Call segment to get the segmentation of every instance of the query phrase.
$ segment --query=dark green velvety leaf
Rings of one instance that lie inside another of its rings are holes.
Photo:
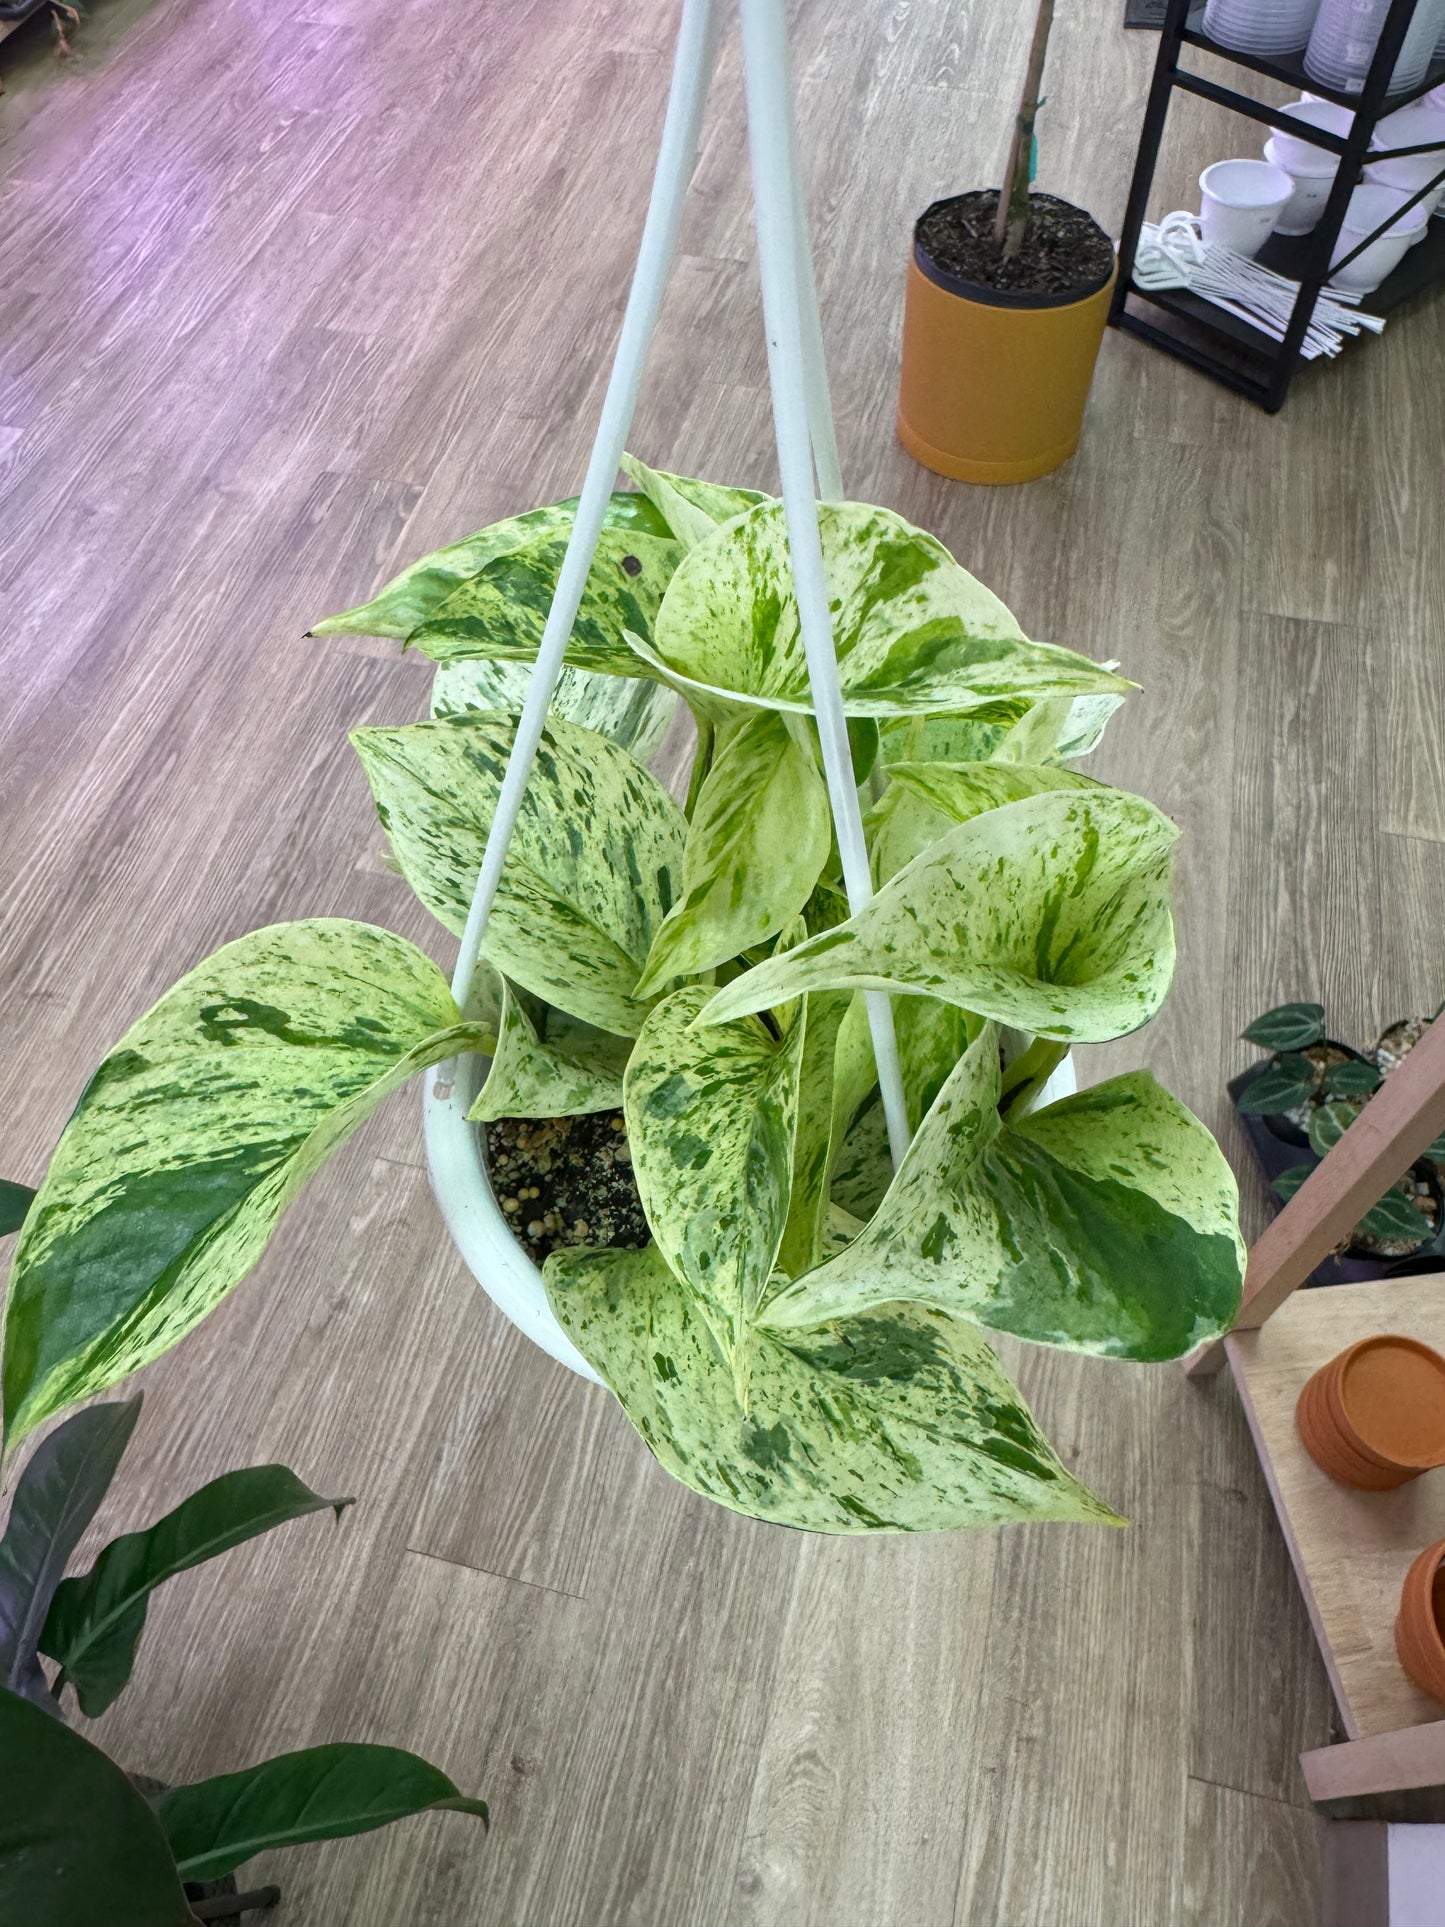
[[[54,1712],[55,1706],[37,1657],[43,1626],[71,1555],[109,1487],[140,1413],[141,1395],[125,1402],[94,1405],[73,1415],[38,1442],[16,1484],[6,1530],[0,1542],[0,1683]]]
[[[24,1220],[35,1194],[31,1188],[8,1180],[0,1180],[0,1236],[5,1236],[19,1229]]]
[[[428,1810],[460,1811],[487,1821],[488,1809],[483,1801],[462,1796],[448,1776],[416,1755],[394,1747],[351,1743],[334,1743],[282,1755],[245,1770],[170,1789],[157,1799],[156,1811],[184,1879],[191,1881],[219,1880],[257,1853],[290,1845],[359,1834]]]
[[[442,663],[472,660],[534,662],[567,548],[566,536],[543,534],[525,546],[501,555],[457,588],[407,637],[407,645]],[[565,655],[568,665],[591,672],[637,678],[649,673],[624,639],[624,630],[649,640],[666,587],[684,551],[669,537],[612,528],[603,530]]]
[[[762,1322],[776,1332],[905,1302],[920,1303],[1036,1342],[1144,1361],[1179,1356],[1230,1327],[1239,1305],[1244,1253],[1237,1226],[1237,1189],[1228,1166],[1208,1132],[1143,1071],[1110,1080],[1006,1126],[1000,1122],[997,1033],[987,1025],[946,1082],[876,1213],[845,1252],[770,1298]]]
[[[662,920],[682,893],[686,819],[660,783],[625,751],[597,734],[556,719],[544,730],[486,933],[482,955],[533,996],[599,1029],[635,1036],[650,1006],[634,992]],[[354,731],[352,738],[371,784],[381,819],[407,879],[433,915],[458,935],[465,925],[486,840],[516,732],[515,718],[467,715],[424,724]]]
[[[280,1464],[235,1470],[208,1483],[148,1529],[123,1535],[106,1545],[87,1574],[62,1581],[55,1594],[40,1642],[42,1651],[60,1664],[87,1718],[100,1716],[128,1682],[144,1625],[150,1593],[168,1579],[284,1523],[327,1508],[338,1514],[352,1500],[322,1498]]]
[[[1428,1242],[1432,1235],[1432,1226],[1420,1211],[1409,1192],[1398,1183],[1390,1189],[1360,1221],[1357,1231],[1376,1239],[1409,1242],[1416,1248]]]
[[[477,1042],[475,1027],[463,1024],[437,965],[397,935],[364,924],[318,919],[264,928],[226,946],[185,976],[124,1036],[92,1078],[68,1124],[19,1238],[6,1312],[4,1376],[6,1435],[16,1440],[54,1412],[118,1382],[179,1341],[257,1261],[287,1203],[333,1150],[387,1094],[416,1072]]]
[[[1313,1163],[1301,1162],[1280,1172],[1272,1181],[1272,1187],[1280,1198],[1287,1202],[1318,1167]]]
[[[615,1393],[647,1445],[671,1475],[710,1499],[754,1517],[820,1532],[920,1531],[1043,1519],[1116,1522],[1113,1513],[1067,1473],[976,1327],[935,1312],[902,1306],[784,1337],[758,1331],[743,1404],[730,1363],[693,1294],[681,1288],[655,1245],[640,1251],[555,1252],[543,1269],[550,1302],[571,1337]]]
[[[1320,1078],[1320,1092],[1326,1098],[1360,1097],[1372,1094],[1383,1081],[1381,1073],[1372,1065],[1355,1059],[1348,1059],[1342,1062],[1325,1065]]]
[[[1310,1002],[1293,1002],[1274,1007],[1253,1021],[1242,1033],[1242,1038],[1272,1052],[1299,1052],[1325,1039],[1325,1010],[1321,1004]]]
[[[534,509],[495,524],[418,560],[386,585],[370,602],[315,623],[312,634],[352,633],[404,639],[462,584],[500,556],[525,546],[542,535],[566,537],[572,528],[577,502],[575,498],[558,504]],[[609,527],[657,536],[668,533],[660,515],[643,495],[619,491],[612,494],[606,518]]]
[[[1242,1091],[1236,1100],[1236,1108],[1240,1113],[1250,1115],[1276,1115],[1296,1108],[1313,1093],[1316,1069],[1309,1059],[1301,1054],[1288,1054],[1268,1067]]]
[[[1310,1115],[1308,1132],[1311,1148],[1322,1158],[1343,1135],[1359,1115],[1359,1106],[1343,1101],[1335,1101],[1316,1106]]]
[[[7,1927],[185,1927],[194,1920],[160,1822],[124,1772],[93,1744],[19,1695],[0,1688],[0,1909]]]

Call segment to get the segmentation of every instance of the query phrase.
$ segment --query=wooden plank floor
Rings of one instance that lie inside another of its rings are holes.
[[[1303,1927],[1314,1918],[1314,1831],[1294,1757],[1329,1734],[1326,1688],[1230,1385],[1033,1353],[1020,1365],[1027,1392],[1068,1459],[1136,1521],[1128,1534],[1065,1528],[856,1544],[782,1534],[705,1506],[659,1472],[609,1404],[517,1341],[464,1274],[430,1208],[414,1096],[375,1118],[296,1207],[260,1269],[199,1334],[146,1375],[148,1405],[107,1532],[142,1521],[221,1468],[275,1456],[360,1503],[340,1527],[309,1520],[169,1586],[154,1605],[133,1692],[97,1729],[128,1765],[174,1780],[329,1736],[418,1746],[494,1805],[490,1840],[455,1815],[275,1860],[290,1927],[1247,1927]],[[420,713],[422,668],[303,643],[303,630],[427,547],[578,485],[641,218],[676,15],[676,1],[95,0],[67,63],[32,26],[3,49],[0,451],[7,494],[0,680],[1,1172],[34,1181],[91,1064],[170,979],[222,940],[281,916],[344,913],[394,925],[447,959],[449,946],[386,870],[346,727]],[[967,490],[913,467],[891,436],[907,221],[933,195],[995,177],[1028,28],[1027,0],[795,0],[798,73],[844,461],[852,490],[931,526],[1042,635],[1117,657],[1144,686],[1095,764],[1183,822],[1178,989],[1153,1028],[1084,1062],[1085,1078],[1144,1060],[1243,1151],[1220,1094],[1247,1018],[1279,996],[1321,994],[1350,1038],[1445,996],[1441,307],[1405,315],[1343,366],[1309,377],[1273,422],[1130,340],[1106,339],[1082,452],[1062,473],[1023,490]],[[734,49],[728,49],[634,446],[654,462],[766,486],[774,480]],[[1068,191],[1117,227],[1154,44],[1100,5],[1061,9],[1041,126],[1041,185]],[[1199,106],[1166,150],[1170,207],[1234,136]]]

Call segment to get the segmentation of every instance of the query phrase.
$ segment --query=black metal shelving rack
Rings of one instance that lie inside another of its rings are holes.
[[[1387,87],[1415,10],[1416,0],[1392,0],[1365,83],[1357,94],[1330,88],[1307,76],[1299,55],[1263,58],[1228,48],[1205,34],[1199,0],[1169,0],[1120,241],[1120,267],[1109,320],[1276,413],[1302,360],[1300,350],[1314,305],[1331,272],[1385,231],[1386,222],[1337,263],[1334,257],[1348,202],[1365,160],[1431,152],[1441,153],[1441,170],[1406,205],[1418,203],[1445,175],[1445,153],[1437,143],[1369,151],[1378,120],[1445,81],[1445,60],[1436,60],[1420,85],[1386,100]],[[1283,129],[1342,157],[1319,224],[1307,236],[1272,236],[1258,257],[1261,263],[1300,282],[1291,317],[1282,342],[1185,290],[1140,289],[1133,281],[1133,265],[1172,96],[1178,88],[1276,129]],[[1347,137],[1291,119],[1287,113],[1181,65],[1188,48],[1199,48],[1221,60],[1349,107],[1355,117]],[[1360,305],[1384,315],[1445,276],[1445,219],[1436,219],[1394,272]],[[1136,303],[1160,310],[1162,321],[1139,312]]]

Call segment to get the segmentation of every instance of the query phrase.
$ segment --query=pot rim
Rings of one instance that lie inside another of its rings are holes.
[[[918,238],[918,230],[923,220],[938,209],[963,198],[963,193],[938,197],[914,221],[912,259],[925,278],[944,291],[984,306],[1034,311],[1067,309],[1092,300],[1112,286],[1118,271],[1117,243],[1113,243],[1114,257],[1107,273],[1097,280],[1080,284],[1059,294],[1042,294],[999,289],[954,275],[939,267]],[[1088,211],[1060,196],[1052,197],[1093,220]]]
[[[1423,1458],[1385,1453],[1366,1439],[1349,1408],[1347,1386],[1350,1368],[1364,1352],[1388,1347],[1422,1356],[1445,1377],[1445,1359],[1428,1344],[1404,1334],[1382,1333],[1357,1341],[1333,1362],[1335,1400],[1350,1445],[1366,1459],[1385,1468],[1396,1467],[1418,1473],[1434,1469],[1442,1463],[1439,1456]]]
[[[547,1299],[540,1270],[518,1245],[492,1191],[483,1153],[481,1132],[467,1117],[491,1059],[471,1053],[455,1060],[454,1081],[447,1082],[445,1063],[432,1068],[423,1080],[422,1107],[427,1165],[432,1191],[457,1252],[486,1296],[510,1322],[561,1365],[593,1384],[606,1384],[565,1333]],[[1073,1094],[1078,1087],[1072,1053],[1063,1058],[1040,1095],[1040,1106]]]

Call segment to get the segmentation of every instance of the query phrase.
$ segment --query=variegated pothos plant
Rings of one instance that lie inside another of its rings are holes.
[[[839,667],[878,894],[851,917],[842,889],[778,502],[633,464],[611,507],[487,932],[483,975],[463,1013],[431,960],[386,931],[327,919],[277,926],[230,944],[189,974],[121,1039],[82,1095],[22,1233],[6,1310],[4,1386],[8,1438],[129,1374],[188,1331],[251,1268],[295,1189],[378,1099],[411,1073],[461,1050],[491,1057],[475,1117],[557,1117],[622,1107],[652,1241],[642,1250],[556,1251],[543,1272],[555,1314],[666,1468],[702,1494],[761,1518],[822,1531],[912,1530],[1035,1519],[1110,1521],[1115,1515],[1063,1466],[985,1339],[988,1331],[1126,1360],[1170,1358],[1227,1329],[1238,1306],[1242,1260],[1232,1176],[1209,1132],[1143,1071],[1040,1107],[1040,1093],[1070,1046],[1132,1032],[1160,1008],[1174,964],[1168,878],[1175,827],[1149,803],[1073,771],[1130,686],[1108,667],[1024,636],[1008,609],[929,536],[883,508],[830,504],[821,517]],[[504,521],[413,566],[370,602],[316,626],[395,638],[438,662],[432,721],[353,735],[400,867],[440,923],[460,933],[572,519],[570,502]],[[896,1174],[890,1166],[863,996],[891,993],[913,1143]],[[694,713],[699,744],[684,808],[645,767],[681,695]]]

